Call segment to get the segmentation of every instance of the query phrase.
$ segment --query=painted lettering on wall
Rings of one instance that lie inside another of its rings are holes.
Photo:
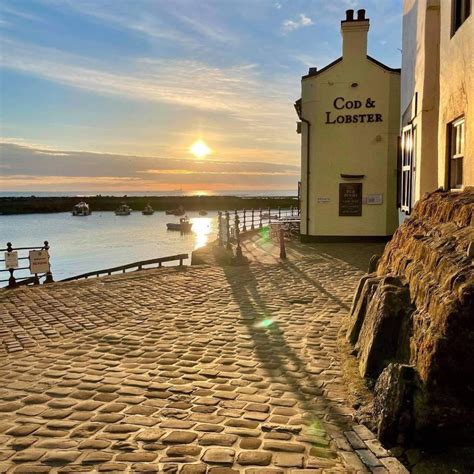
[[[363,123],[368,123],[383,122],[382,114],[378,113],[372,113],[368,112],[364,113],[354,113],[354,111],[362,108],[363,102],[359,100],[346,100],[342,97],[337,97],[333,103],[334,108],[339,111],[345,111],[345,113],[341,113],[337,115],[331,111],[326,111],[326,124],[340,124]],[[366,109],[370,109],[375,108],[377,102],[369,97],[365,100],[364,104]]]

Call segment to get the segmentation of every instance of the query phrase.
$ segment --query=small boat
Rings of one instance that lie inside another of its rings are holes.
[[[200,216],[206,216],[208,214],[206,210],[200,210],[199,213]]]
[[[170,215],[181,216],[185,214],[185,210],[184,210],[183,206],[180,205],[177,209],[169,210],[167,210],[165,211],[166,215]]]
[[[89,206],[86,202],[82,201],[75,205],[73,209],[72,214],[74,216],[87,216],[91,214],[91,212]]]
[[[123,203],[115,210],[115,215],[119,216],[123,216],[130,215],[132,210],[127,204]]]
[[[191,232],[192,228],[192,224],[189,220],[187,216],[180,218],[180,222],[178,223],[167,223],[167,229],[170,230],[179,231],[182,233],[187,233]]]
[[[154,214],[154,210],[150,204],[147,204],[143,210],[142,213],[144,215],[152,215]]]

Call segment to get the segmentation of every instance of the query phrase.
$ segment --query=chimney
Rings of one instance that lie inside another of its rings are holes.
[[[341,21],[341,32],[343,39],[343,60],[347,62],[358,62],[366,58],[367,54],[367,38],[369,27],[369,20],[365,17],[366,11],[360,8],[357,12],[357,18],[354,18],[354,10],[347,10],[345,20]]]

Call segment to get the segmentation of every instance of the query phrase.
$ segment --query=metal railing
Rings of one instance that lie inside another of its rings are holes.
[[[44,246],[18,247],[14,247],[11,242],[6,243],[6,248],[0,250],[4,254],[4,258],[0,259],[0,263],[3,263],[5,268],[0,269],[0,273],[8,272],[10,274],[9,278],[4,279],[0,279],[0,283],[7,283],[6,288],[13,288],[26,285],[39,285],[42,278],[44,278],[44,283],[50,283],[54,281],[49,264],[49,251],[50,247],[48,241],[44,241]],[[31,251],[46,251],[47,262],[46,264],[47,270],[39,272],[32,272],[33,269],[31,260],[32,256]],[[19,271],[23,275],[27,270],[31,273],[27,276],[18,276]],[[19,266],[25,261],[29,261],[27,266]],[[25,254],[28,250],[28,255]]]
[[[117,272],[126,273],[126,270],[134,268],[136,271],[143,270],[145,266],[157,264],[157,268],[161,268],[163,263],[175,261],[179,261],[179,266],[183,266],[183,261],[189,258],[189,254],[178,254],[175,255],[140,261],[114,267],[89,272],[66,278],[60,281],[64,282],[82,279],[87,279],[90,277],[99,277],[102,275],[110,275]]]
[[[300,210],[296,207],[291,207],[287,209],[280,208],[274,209],[269,208],[265,209],[246,209],[222,212],[218,211],[218,238],[227,242],[235,238],[235,232],[237,228],[242,233],[269,226],[273,223],[284,221],[293,218],[299,218],[300,214]]]

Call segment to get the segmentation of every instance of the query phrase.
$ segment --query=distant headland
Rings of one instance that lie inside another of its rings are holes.
[[[0,197],[0,215],[36,213],[52,213],[72,211],[74,205],[83,199],[89,204],[92,212],[97,211],[114,211],[123,201],[134,210],[141,211],[148,203],[157,211],[164,211],[170,209],[175,209],[181,206],[187,211],[212,210],[219,210],[273,208],[284,208],[295,207],[299,204],[297,197],[281,196],[273,196],[269,197],[261,196],[165,196],[106,196],[98,195],[85,198],[70,196],[58,196]]]

